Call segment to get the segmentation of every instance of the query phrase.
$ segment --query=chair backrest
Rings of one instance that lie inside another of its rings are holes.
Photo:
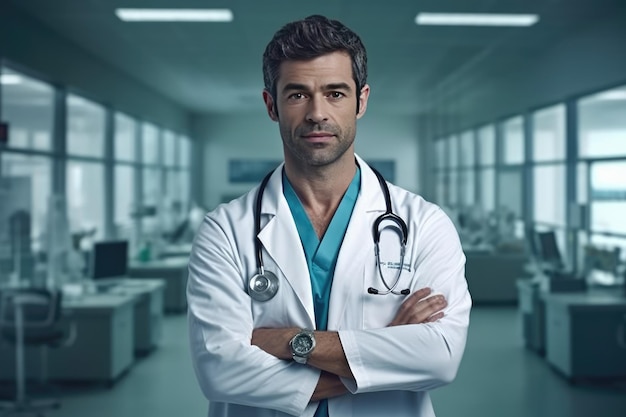
[[[24,329],[41,329],[53,326],[58,322],[61,316],[61,310],[62,292],[56,289],[30,288],[15,288],[0,290],[0,328],[4,337],[8,333],[13,334],[15,328],[18,308],[21,308],[22,314],[22,322]]]

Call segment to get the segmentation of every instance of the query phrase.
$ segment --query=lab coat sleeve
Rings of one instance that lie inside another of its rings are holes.
[[[200,227],[194,242],[189,264],[189,275],[187,288],[189,335],[193,366],[202,391],[208,400],[277,410],[294,415],[302,415],[309,404],[310,399],[319,378],[319,371],[290,362],[280,360],[251,344],[251,337],[254,326],[251,310],[251,300],[244,290],[243,268],[237,255],[238,248],[236,238],[230,234],[233,227],[222,227],[209,214]]]
[[[471,302],[464,274],[465,259],[457,233],[448,217],[438,207],[434,206],[432,212],[417,231],[418,241],[414,264],[414,277],[412,291],[428,286],[436,293],[442,293],[448,301],[443,318],[434,323],[397,326],[368,330],[339,330],[340,339],[354,378],[342,380],[351,392],[356,393],[391,390],[423,391],[430,390],[448,383],[455,378],[465,347]]]

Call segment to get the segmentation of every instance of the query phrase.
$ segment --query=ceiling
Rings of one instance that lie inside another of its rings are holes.
[[[261,56],[273,33],[287,22],[313,14],[323,14],[340,20],[360,35],[368,51],[369,82],[372,87],[370,107],[396,114],[416,114],[423,110],[436,91],[447,88],[461,79],[479,83],[517,68],[546,48],[587,25],[596,24],[619,8],[624,11],[624,0],[318,0],[314,2],[299,0],[0,0],[9,2],[66,39],[139,82],[167,97],[192,113],[254,112],[260,109],[262,85]],[[425,12],[512,12],[541,14],[539,23],[529,28],[486,28],[417,26],[414,22],[416,13]],[[116,7],[149,8],[230,8],[235,16],[232,23],[124,23],[114,15]]]

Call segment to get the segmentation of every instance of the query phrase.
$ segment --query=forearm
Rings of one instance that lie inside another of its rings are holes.
[[[316,347],[313,352],[308,361],[308,365],[335,375],[340,377],[351,378],[353,377],[345,355],[337,332],[327,331],[315,331]],[[297,328],[283,328],[281,329],[255,329],[252,337],[251,344],[259,347],[266,352],[280,359],[287,360],[292,360],[292,355],[289,346],[289,342],[294,335],[301,329]]]

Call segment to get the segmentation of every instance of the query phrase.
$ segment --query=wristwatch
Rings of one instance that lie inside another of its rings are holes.
[[[308,360],[316,345],[316,343],[313,331],[309,329],[303,329],[295,335],[290,341],[289,344],[292,354],[293,360],[298,363],[302,364],[306,364]]]

